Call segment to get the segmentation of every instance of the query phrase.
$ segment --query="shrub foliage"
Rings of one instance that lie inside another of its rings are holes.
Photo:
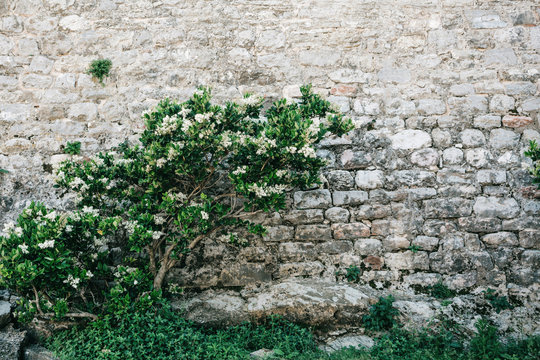
[[[328,102],[312,92],[310,86],[304,86],[300,103],[278,100],[261,116],[263,99],[247,94],[239,103],[229,102],[222,106],[212,104],[209,89],[201,88],[186,102],[178,103],[166,99],[144,116],[145,128],[138,144],[123,144],[113,151],[100,153],[90,158],[76,155],[62,164],[57,173],[57,186],[77,194],[76,212],[60,214],[35,203],[21,214],[16,224],[8,224],[1,242],[0,276],[2,284],[18,291],[26,301],[27,313],[43,315],[53,310],[58,317],[76,308],[78,313],[92,313],[129,299],[140,299],[162,289],[169,271],[176,266],[182,266],[185,256],[209,236],[231,243],[244,243],[235,230],[242,228],[259,235],[264,233],[264,227],[249,220],[254,213],[284,209],[287,190],[298,187],[304,188],[319,184],[319,172],[325,161],[317,157],[314,146],[329,132],[341,135],[353,129],[352,122],[336,112]]]

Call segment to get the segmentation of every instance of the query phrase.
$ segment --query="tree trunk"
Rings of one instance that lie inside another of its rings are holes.
[[[154,290],[161,290],[164,281],[168,271],[168,267],[166,263],[167,262],[162,262],[162,264],[159,270],[154,278],[153,285]]]

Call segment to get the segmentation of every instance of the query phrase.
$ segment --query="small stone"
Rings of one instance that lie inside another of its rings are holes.
[[[64,17],[60,20],[59,25],[63,28],[67,30],[75,31],[79,31],[86,30],[88,27],[88,22],[83,18],[77,15],[70,15],[65,17]]]
[[[51,60],[44,56],[39,55],[41,56],[37,56],[33,57],[28,70],[32,72],[48,75],[50,73],[53,67],[54,63],[55,62]]]
[[[473,166],[473,167],[480,168],[486,165],[488,161],[488,156],[489,154],[485,149],[481,148],[476,148],[474,149],[470,149],[466,150],[465,155],[466,160],[469,164]]]
[[[38,345],[31,345],[31,346],[25,349],[24,355],[24,359],[27,360],[58,360],[58,358],[51,352],[45,348]]]
[[[504,219],[510,219],[515,217],[519,214],[520,210],[519,205],[516,200],[512,198],[482,197],[478,197],[475,203],[473,208],[476,215],[480,217],[496,217]]]
[[[485,57],[485,63],[489,65],[490,64],[498,64],[513,65],[517,64],[517,58],[512,48],[501,48],[497,49],[487,50],[484,55]]]
[[[384,239],[383,239],[382,243],[385,250],[389,251],[393,251],[402,249],[406,249],[410,246],[410,242],[406,237],[400,236],[389,236]]]
[[[401,131],[394,135],[390,137],[392,142],[392,147],[395,149],[402,149],[406,150],[413,149],[418,149],[431,146],[431,138],[429,134],[423,131],[419,130],[411,130],[410,129]]]
[[[375,343],[373,339],[367,336],[359,335],[353,336],[345,336],[337,339],[331,342],[325,346],[325,350],[330,353],[340,350],[344,348],[348,348],[350,347],[358,349],[359,348],[366,348],[368,349],[374,346]]]
[[[312,225],[299,225],[296,230],[296,234],[295,238],[299,240],[306,241],[321,241],[332,240],[332,230],[329,226],[325,225],[314,224]]]
[[[421,251],[414,253],[411,251],[405,251],[407,252],[393,253],[386,253],[384,256],[385,263],[390,269],[394,270],[411,270],[415,269],[422,270],[428,270],[430,265],[428,256],[426,252]]]
[[[335,191],[333,194],[333,203],[335,206],[348,205],[358,205],[363,203],[368,200],[368,193],[364,191]]]
[[[371,155],[364,151],[357,151],[345,150],[341,155],[341,165],[346,169],[361,169],[365,168],[370,165],[371,161]]]
[[[439,153],[435,149],[431,148],[423,149],[415,151],[411,155],[411,161],[412,163],[422,167],[428,167],[437,165],[439,160]]]
[[[11,360],[20,359],[22,355],[23,345],[26,341],[27,335],[26,331],[21,331],[14,329],[11,324],[6,327],[0,331],[0,359]]]
[[[288,213],[284,215],[284,220],[296,225],[297,224],[304,224],[319,223],[324,220],[323,210],[315,209],[309,209],[305,210],[292,210]]]
[[[506,172],[504,171],[490,170],[479,170],[477,173],[476,178],[478,182],[482,185],[493,184],[502,184],[506,183]]]
[[[517,144],[519,140],[519,135],[512,131],[503,129],[493,129],[490,134],[489,145],[495,149],[499,149],[514,148]]]
[[[97,108],[96,104],[92,103],[79,103],[70,105],[68,112],[68,117],[73,120],[86,122],[93,121],[97,119]]]
[[[353,177],[349,171],[339,170],[335,170],[329,172],[325,175],[328,181],[330,186],[334,189],[339,190],[348,190],[354,186],[354,181]]]
[[[341,223],[343,223],[348,222],[350,215],[349,211],[346,209],[339,207],[333,207],[325,211],[325,217],[332,222]]]
[[[424,201],[425,211],[425,218],[456,218],[465,216],[469,216],[472,212],[473,202],[472,200],[463,199],[459,198],[454,198],[450,199],[438,199],[426,200]]]
[[[288,242],[286,243],[281,243],[278,250],[279,258],[283,261],[301,261],[312,258],[316,255],[315,248],[315,244],[308,242],[305,243],[301,242]]]
[[[412,245],[418,246],[421,250],[428,251],[436,251],[438,247],[439,242],[439,238],[435,237],[425,236],[418,236],[412,241]]]
[[[371,238],[366,238],[364,239],[358,239],[355,243],[354,248],[357,253],[361,255],[373,255],[377,254],[381,251],[382,247],[382,243],[380,240]]]
[[[374,189],[383,186],[385,179],[384,173],[380,170],[366,171],[359,170],[356,174],[355,181],[357,186],[362,189]]]
[[[378,72],[378,76],[379,80],[383,82],[398,83],[408,83],[411,79],[411,75],[409,70],[405,68],[397,68],[385,67]]]
[[[463,96],[470,95],[475,93],[474,86],[471,84],[455,84],[457,85],[452,85],[449,90],[451,95],[456,96]]]
[[[514,109],[515,107],[515,102],[514,98],[511,97],[506,95],[500,94],[496,94],[491,98],[489,106],[490,110],[490,112],[497,113],[505,113]]]
[[[445,164],[454,165],[462,163],[464,156],[463,151],[457,148],[453,147],[451,148],[445,149],[443,152],[443,161]]]
[[[486,29],[503,28],[507,26],[507,23],[501,20],[499,15],[490,11],[482,10],[473,10],[471,11],[466,11],[465,14],[471,23],[472,29]]]
[[[362,238],[370,236],[370,228],[366,225],[362,223],[346,223],[342,224],[333,224],[332,227],[335,239],[355,239]]]
[[[381,270],[384,264],[384,260],[382,257],[369,255],[371,256],[366,257],[363,261],[366,266],[373,270]]]
[[[540,110],[540,97],[536,97],[538,98],[532,98],[525,101],[523,103],[521,107],[524,112],[531,112]]]
[[[263,237],[265,241],[284,241],[293,239],[294,235],[294,228],[287,226],[274,226],[270,227],[266,227],[266,233]]]
[[[357,90],[358,89],[354,86],[353,86],[341,84],[331,88],[330,92],[332,95],[339,96],[343,96],[352,97],[356,94]]]
[[[462,132],[460,136],[462,142],[465,147],[478,147],[484,145],[486,141],[484,136],[482,132],[479,130],[471,129],[467,129]]]
[[[261,360],[274,357],[275,353],[273,350],[265,349],[261,349],[250,353],[250,358]]]
[[[495,115],[482,115],[474,118],[474,126],[478,128],[487,129],[495,128],[501,126],[501,116]]]
[[[527,229],[519,232],[519,243],[521,247],[527,248],[540,249],[540,230]]]
[[[424,115],[440,115],[446,113],[446,105],[443,101],[436,99],[420,99],[418,102],[418,107],[417,107],[419,114]]]
[[[512,83],[508,83],[504,84],[505,87],[505,91],[506,95],[531,95],[531,96],[535,94],[537,90],[536,85],[531,82],[510,82]]]
[[[482,241],[488,246],[492,247],[507,246],[515,246],[519,243],[516,235],[510,232],[498,232],[494,233],[488,234],[482,237]]]
[[[525,116],[521,116],[505,115],[502,120],[503,125],[507,127],[516,128],[523,127],[529,125],[533,123],[533,119],[531,117]]]

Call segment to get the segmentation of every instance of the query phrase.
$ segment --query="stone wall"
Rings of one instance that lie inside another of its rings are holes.
[[[427,285],[443,280],[450,287],[465,291],[484,286],[497,287],[519,298],[538,296],[540,272],[540,206],[526,170],[530,164],[522,154],[530,139],[539,139],[540,103],[540,7],[538,1],[482,0],[160,0],[0,0],[0,167],[11,172],[0,177],[0,224],[13,217],[33,198],[61,208],[70,202],[52,189],[51,170],[62,158],[62,145],[69,141],[81,141],[84,154],[108,149],[141,130],[140,114],[166,96],[184,100],[199,84],[212,85],[217,100],[238,97],[247,90],[266,95],[269,101],[283,95],[292,98],[299,95],[298,84],[311,83],[344,111],[364,124],[363,128],[343,138],[327,138],[318,153],[329,160],[326,188],[292,193],[290,211],[266,217],[269,234],[241,251],[210,241],[187,262],[203,264],[197,271],[177,271],[183,281],[196,286],[243,286],[295,277],[314,277],[334,281],[336,272],[352,264],[362,268],[361,280],[374,286]],[[85,73],[90,62],[98,57],[111,58],[113,67],[111,76],[103,87]]]

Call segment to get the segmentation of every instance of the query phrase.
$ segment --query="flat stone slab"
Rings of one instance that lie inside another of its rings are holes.
[[[367,336],[361,335],[351,335],[349,336],[344,336],[337,339],[331,342],[324,346],[321,346],[321,349],[325,351],[330,353],[341,349],[350,347],[357,348],[371,348],[375,343],[373,339]]]
[[[342,325],[359,323],[363,314],[367,312],[370,305],[377,301],[376,291],[367,286],[362,286],[355,284],[341,283],[312,279],[292,279],[279,283],[270,285],[254,290],[244,290],[241,294],[230,291],[221,294],[211,290],[198,294],[191,298],[177,301],[173,304],[174,308],[183,312],[187,318],[197,323],[208,325],[230,325],[253,319],[260,319],[273,314],[279,314],[291,321],[311,325]]]

